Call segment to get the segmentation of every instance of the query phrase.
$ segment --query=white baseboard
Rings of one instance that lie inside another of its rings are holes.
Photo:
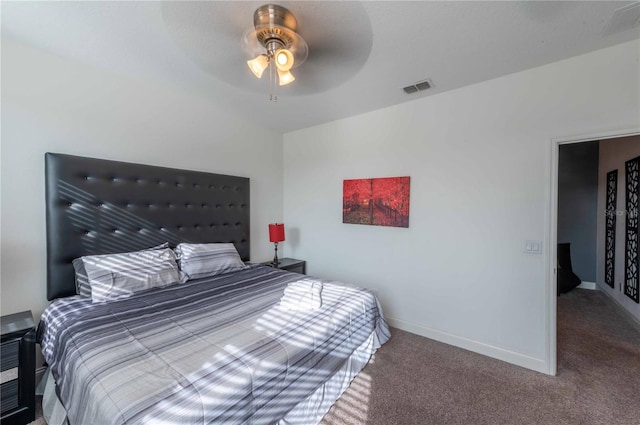
[[[533,357],[512,351],[499,347],[483,343],[417,324],[386,316],[387,321],[390,326],[422,336],[451,345],[471,351],[542,373],[549,374],[549,367],[544,360]]]
[[[591,282],[584,281],[583,280],[581,284],[577,286],[577,288],[584,289],[593,290],[597,290],[597,286],[595,282]]]

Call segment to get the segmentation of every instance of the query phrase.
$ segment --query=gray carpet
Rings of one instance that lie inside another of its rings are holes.
[[[606,296],[600,292],[576,289],[558,298],[558,375],[552,377],[395,329],[391,340],[379,349],[372,361],[355,380],[322,421],[321,425],[468,424],[511,424],[588,425],[592,424],[623,425],[640,425],[640,334]],[[45,424],[41,417],[37,424]]]
[[[548,376],[395,329],[392,339],[379,350],[374,359],[355,380],[322,421],[322,425],[375,424],[475,424],[551,424],[579,424],[640,425],[640,334],[602,292],[577,289],[558,298],[558,371],[556,377]]]

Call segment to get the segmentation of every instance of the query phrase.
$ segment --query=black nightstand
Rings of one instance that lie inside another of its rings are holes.
[[[306,261],[289,258],[281,258],[277,268],[288,271],[302,274],[306,274]],[[271,261],[262,263],[261,264],[273,267],[275,267]]]
[[[35,417],[35,327],[31,311],[26,311],[0,317],[1,338],[0,357],[0,397],[1,401],[0,414],[0,421],[3,425],[18,424],[23,425],[33,421]]]

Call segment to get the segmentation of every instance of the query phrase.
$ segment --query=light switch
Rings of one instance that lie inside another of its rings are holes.
[[[530,254],[539,254],[541,253],[541,249],[542,243],[539,241],[526,240],[528,241],[525,241],[525,247],[524,252]]]

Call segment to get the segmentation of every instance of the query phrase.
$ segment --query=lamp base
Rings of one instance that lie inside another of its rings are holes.
[[[275,252],[273,262],[272,260],[272,264],[275,268],[276,267],[280,264],[280,262],[278,258],[278,242],[275,242],[274,244],[275,248]]]

